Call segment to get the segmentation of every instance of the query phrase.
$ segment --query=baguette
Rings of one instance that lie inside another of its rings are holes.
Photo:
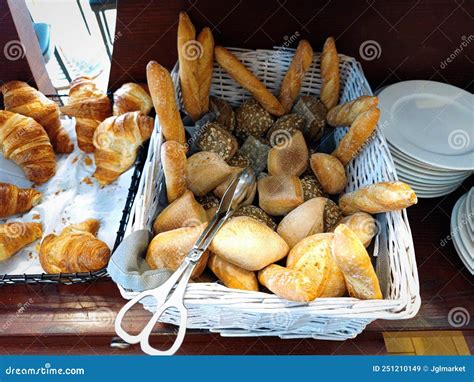
[[[340,224],[335,230],[333,244],[333,256],[338,266],[344,275],[349,293],[352,297],[363,299],[382,299],[383,297],[380,289],[379,282],[376,275],[369,256],[364,246],[355,233],[350,230],[346,225]]]
[[[185,193],[187,188],[186,183],[186,168],[187,164],[186,153],[186,148],[178,142],[172,141],[168,141],[163,143],[161,150],[161,159],[165,180],[168,202],[170,203],[174,201]]]
[[[359,114],[351,125],[348,132],[344,136],[339,143],[336,149],[332,154],[334,156],[338,158],[345,167],[359,152],[365,143],[376,129],[376,126],[380,116],[380,110],[377,108],[373,108],[361,114]]]
[[[155,61],[150,61],[147,66],[147,80],[150,93],[156,113],[160,123],[163,134],[166,140],[171,141],[175,141],[184,145],[186,144],[185,130],[181,120],[177,105],[173,82],[169,72],[163,67]]]
[[[337,105],[339,100],[340,86],[339,59],[335,44],[334,37],[329,37],[325,42],[321,58],[321,75],[322,81],[320,98],[321,100],[328,110]]]
[[[214,51],[214,39],[210,28],[206,27],[199,34],[197,40],[201,45],[202,49],[202,54],[198,61],[197,79],[199,87],[199,98],[201,115],[209,112],[209,97],[213,71]]]
[[[307,40],[301,40],[299,43],[289,68],[282,82],[280,92],[279,100],[283,107],[285,114],[289,113],[297,96],[299,95],[302,81],[305,73],[309,68],[313,59],[313,49]]]
[[[257,278],[255,272],[249,271],[235,265],[214,254],[211,254],[208,262],[208,266],[211,270],[223,283],[223,284],[229,288],[244,290],[255,291],[259,291]]]
[[[320,153],[316,153],[311,156],[310,161],[311,168],[321,185],[325,193],[333,195],[341,193],[347,185],[347,179],[344,167],[340,161],[335,157],[328,154]]]
[[[347,103],[333,107],[327,114],[327,123],[333,127],[344,126],[348,126],[352,124],[358,115],[376,107],[378,103],[378,98],[374,96],[361,96],[356,99]]]
[[[281,116],[285,114],[285,111],[283,107],[277,99],[254,74],[251,73],[237,58],[237,57],[225,48],[220,46],[215,46],[215,56],[216,60],[221,67],[230,74],[231,77],[252,94],[257,101],[270,113],[276,116]]]
[[[400,181],[394,181],[392,182],[382,182],[371,185],[341,196],[339,200],[339,205],[345,215],[349,215],[360,211],[372,214],[380,213],[398,210],[406,208],[417,203],[417,196],[410,186]]]

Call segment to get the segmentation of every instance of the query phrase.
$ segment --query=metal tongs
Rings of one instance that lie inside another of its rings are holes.
[[[173,355],[181,346],[186,332],[187,318],[187,310],[184,304],[184,295],[191,275],[196,265],[209,246],[218,231],[240,206],[250,202],[255,193],[256,183],[255,175],[252,169],[248,167],[235,177],[227,189],[214,216],[179,267],[167,281],[157,288],[142,292],[126,304],[118,313],[115,322],[115,329],[118,335],[125,341],[131,344],[140,343],[141,349],[146,353],[152,355]],[[180,317],[179,327],[176,339],[172,346],[166,350],[159,350],[152,347],[149,342],[151,333],[155,325],[164,312],[171,308],[177,309]],[[139,334],[133,335],[126,332],[122,327],[122,321],[126,313],[136,304],[146,297],[154,297],[157,302],[157,309],[150,320]]]

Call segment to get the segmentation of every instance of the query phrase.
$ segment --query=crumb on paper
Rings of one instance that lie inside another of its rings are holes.
[[[92,159],[90,157],[86,156],[84,160],[85,165],[88,166],[92,165],[93,163]]]
[[[82,183],[89,185],[93,185],[93,182],[90,177],[86,177],[82,179],[81,183]]]
[[[78,157],[76,156],[72,161],[71,163],[74,164],[78,161]]]
[[[33,220],[37,220],[41,219],[41,215],[39,214],[34,214],[32,217]]]

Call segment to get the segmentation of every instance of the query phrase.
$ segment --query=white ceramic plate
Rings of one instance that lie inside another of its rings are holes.
[[[457,187],[452,188],[452,189],[440,192],[436,191],[434,192],[427,191],[426,189],[420,189],[415,186],[411,186],[416,193],[419,198],[434,198],[441,197],[447,195],[451,193],[457,189]]]
[[[406,171],[403,168],[396,166],[397,172],[401,177],[408,179],[422,186],[435,187],[435,188],[446,189],[453,187],[455,185],[459,185],[463,182],[464,178],[454,180],[448,179],[449,180],[444,180],[436,178],[430,178],[424,175],[416,174]]]
[[[467,212],[471,217],[469,224],[471,232],[474,234],[474,187],[472,187],[468,194],[467,200]]]
[[[458,224],[463,226],[460,229],[460,235],[466,247],[469,251],[470,256],[474,261],[474,232],[471,231],[470,226],[470,221],[472,219],[467,212],[468,194],[462,202],[459,208],[458,213]]]
[[[464,90],[447,84],[431,81],[416,80],[396,83],[382,90],[378,96],[381,113],[380,125],[387,140],[401,151],[414,158],[430,165],[446,169],[467,170],[474,169],[474,96]]]
[[[474,263],[472,264],[468,260],[469,258],[467,250],[463,245],[457,228],[458,220],[458,212],[464,198],[463,195],[456,203],[453,209],[451,216],[451,237],[455,248],[461,260],[464,264],[471,274],[474,274]]]

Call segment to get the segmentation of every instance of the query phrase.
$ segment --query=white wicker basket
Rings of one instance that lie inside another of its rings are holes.
[[[271,294],[230,289],[218,283],[193,283],[188,286],[185,297],[185,304],[188,309],[188,328],[208,329],[224,336],[279,336],[283,338],[309,338],[335,340],[342,340],[355,337],[374,319],[406,319],[414,316],[420,307],[419,285],[412,238],[405,210],[385,214],[379,222],[383,224],[381,232],[385,231],[386,243],[385,259],[388,269],[385,277],[384,300],[360,300],[348,297],[336,298],[319,298],[308,304],[290,302]],[[349,182],[346,191],[350,191],[377,182],[397,179],[395,168],[384,137],[379,128],[374,138],[347,168]],[[295,50],[278,48],[274,50],[248,50],[231,48],[241,61],[274,93],[278,92],[280,83],[290,63]],[[373,94],[359,64],[354,58],[340,55],[340,68],[342,84],[341,102],[347,102],[359,96]],[[216,66],[214,70],[211,93],[226,100],[235,107],[250,95],[225,72]],[[162,138],[160,131],[155,131],[150,144],[147,162],[129,222],[128,233],[138,228],[136,216],[145,197],[158,197],[158,184],[153,191],[156,195],[144,195],[143,183],[152,162],[159,161]],[[301,94],[320,95],[320,54],[315,54],[314,61],[303,82]],[[176,324],[180,321],[176,311],[169,310],[163,318],[163,322]],[[180,104],[181,104],[177,65],[172,72]],[[377,235],[373,257],[382,252],[381,239]],[[123,297],[130,299],[137,295],[133,291],[125,290],[119,286]],[[154,301],[144,299],[143,304],[146,309],[154,311]],[[344,134],[346,129],[338,129],[336,135],[337,142]],[[150,228],[152,224],[152,219],[145,224]]]

